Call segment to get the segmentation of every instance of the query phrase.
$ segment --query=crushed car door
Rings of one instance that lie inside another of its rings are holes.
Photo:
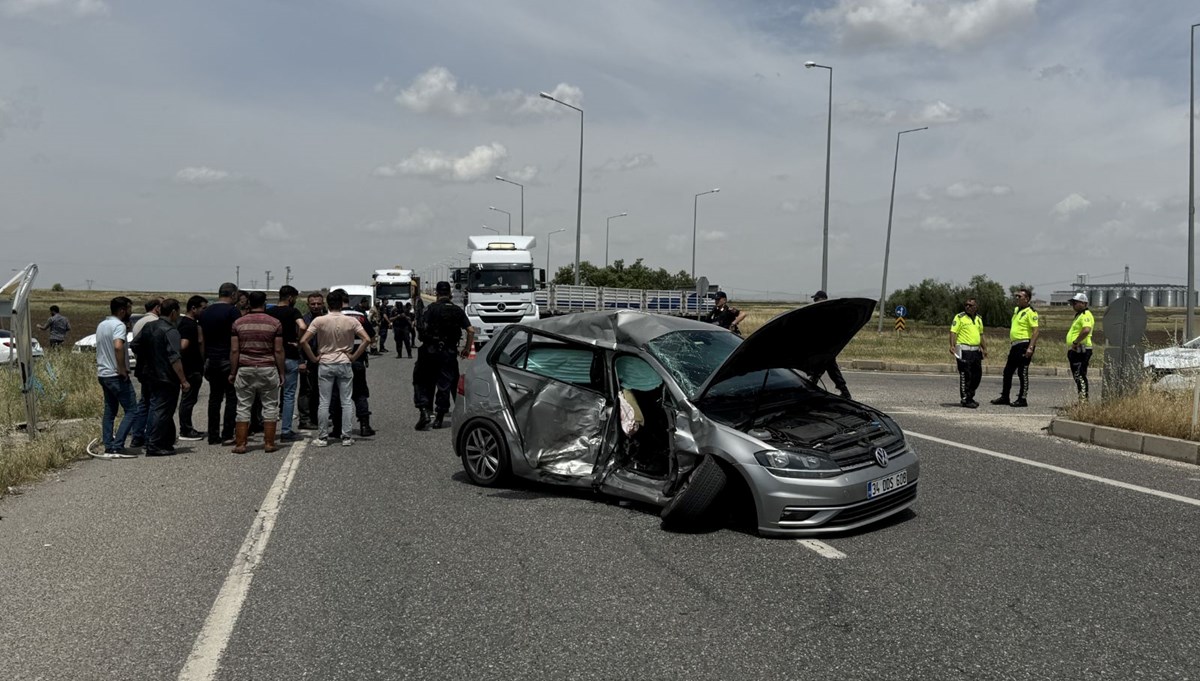
[[[607,396],[603,350],[533,331],[526,336],[526,347],[520,351],[506,351],[496,367],[509,403],[513,420],[523,444],[523,456],[532,468],[550,474],[577,477],[591,476],[601,451],[605,430],[611,415],[611,403]]]

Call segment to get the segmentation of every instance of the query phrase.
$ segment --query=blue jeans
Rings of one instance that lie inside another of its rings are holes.
[[[102,420],[102,437],[105,449],[122,450],[134,423],[137,399],[131,380],[115,377],[100,377],[98,380],[104,396],[104,410]],[[123,411],[123,417],[114,437],[113,427],[118,407]]]
[[[295,410],[298,380],[299,360],[285,359],[285,367],[284,382],[282,388],[281,413],[281,433],[286,434],[292,433],[293,417]]]
[[[153,390],[149,380],[145,381],[139,379],[140,389],[140,396],[134,411],[131,432],[132,439],[135,445],[144,444],[148,437],[150,418],[150,400]]]

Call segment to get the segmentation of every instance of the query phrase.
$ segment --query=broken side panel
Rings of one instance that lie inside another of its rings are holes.
[[[497,368],[512,408],[512,415],[524,445],[523,455],[530,467],[544,473],[577,477],[590,476],[597,462],[603,441],[603,435],[612,411],[609,401],[597,392],[528,372],[501,366]]]

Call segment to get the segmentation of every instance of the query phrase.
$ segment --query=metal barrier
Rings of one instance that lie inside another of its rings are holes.
[[[673,315],[696,314],[710,311],[713,307],[713,301],[707,297],[699,298],[695,292],[672,290],[650,290],[562,285],[555,285],[537,292],[535,299],[540,309],[551,314],[562,314],[574,312],[627,309]]]
[[[37,417],[34,369],[32,351],[32,323],[29,310],[29,298],[38,270],[36,264],[30,264],[3,286],[0,291],[6,291],[16,287],[12,305],[13,339],[16,364],[21,376],[21,385],[26,411],[26,433],[31,440],[37,437]]]

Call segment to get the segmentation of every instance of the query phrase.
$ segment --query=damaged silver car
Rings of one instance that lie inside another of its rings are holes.
[[[594,490],[659,506],[665,524],[684,526],[705,521],[725,493],[741,486],[750,491],[759,534],[794,536],[843,531],[865,526],[910,507],[915,501],[920,467],[915,452],[894,420],[868,406],[827,393],[808,378],[819,374],[870,318],[875,302],[868,299],[839,299],[814,304],[778,316],[744,340],[723,329],[695,321],[631,311],[581,313],[507,327],[464,372],[453,418],[453,442],[467,474],[478,485],[501,486],[509,476]]]

